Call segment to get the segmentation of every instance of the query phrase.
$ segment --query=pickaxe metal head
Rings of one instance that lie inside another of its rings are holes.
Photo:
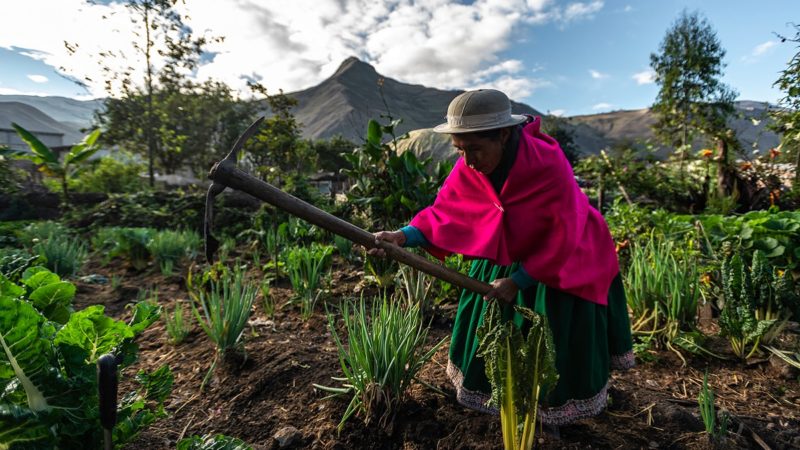
[[[207,192],[205,209],[204,226],[205,254],[208,262],[212,263],[216,252],[219,247],[219,241],[212,235],[213,219],[213,202],[215,197],[226,189],[227,186],[213,179],[218,167],[236,164],[237,153],[241,150],[244,144],[257,130],[265,118],[262,116],[253,122],[237,139],[227,156],[219,162],[215,163],[209,172],[209,176],[213,181]]]

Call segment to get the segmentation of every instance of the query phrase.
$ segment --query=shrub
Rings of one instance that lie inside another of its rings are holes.
[[[148,246],[153,236],[157,233],[155,229],[145,228],[112,227],[110,228],[101,228],[92,239],[93,246],[97,252],[102,252],[105,264],[115,257],[123,257],[128,259],[136,270],[143,270],[147,265],[151,256]]]
[[[285,253],[286,269],[295,294],[301,301],[301,314],[304,320],[309,318],[313,312],[315,304],[321,292],[323,274],[329,264],[333,250],[332,246],[325,246],[314,243],[309,247],[295,247],[288,249]]]
[[[165,230],[155,233],[146,245],[148,251],[159,265],[163,274],[168,275],[172,273],[172,268],[185,258],[193,258],[197,255],[200,245],[200,238],[197,233],[190,231],[179,231]]]
[[[341,367],[344,375],[342,388],[313,385],[318,388],[336,395],[352,395],[351,400],[338,426],[339,432],[353,414],[360,413],[367,424],[376,419],[381,426],[385,427],[391,422],[411,383],[424,365],[446,341],[441,341],[425,352],[424,347],[428,333],[417,306],[405,308],[400,304],[377,298],[368,312],[363,298],[356,303],[345,302],[342,307],[342,318],[347,338],[346,347],[338,329],[334,315],[328,314],[329,328],[337,348]]]
[[[82,173],[75,179],[70,181],[70,189],[76,192],[130,193],[138,192],[146,188],[147,184],[140,175],[147,172],[145,164],[135,161],[131,155],[121,155],[120,159],[113,157],[103,157],[98,160],[91,169]]]

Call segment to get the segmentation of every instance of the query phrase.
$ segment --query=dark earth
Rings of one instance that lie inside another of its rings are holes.
[[[172,449],[182,437],[219,433],[240,438],[257,449],[280,448],[277,434],[287,448],[351,449],[502,449],[499,418],[465,409],[455,402],[455,392],[446,375],[447,343],[439,351],[418,377],[440,391],[415,383],[388,430],[373,422],[366,426],[362,417],[351,418],[339,434],[336,429],[350,398],[330,398],[311,384],[338,386],[331,378],[342,375],[321,300],[312,318],[304,323],[295,307],[276,308],[274,316],[266,317],[260,297],[244,335],[246,358],[220,363],[203,392],[199,388],[215,355],[215,349],[193,318],[188,339],[177,345],[169,344],[163,322],[157,322],[139,338],[140,360],[122,375],[129,378],[141,369],[152,370],[168,363],[175,377],[172,395],[166,402],[167,417],[155,422],[128,445],[127,449]],[[800,449],[800,377],[795,368],[765,357],[744,362],[686,355],[687,366],[671,351],[648,351],[633,370],[613,374],[608,409],[598,417],[561,427],[559,439],[547,434],[539,438],[540,449],[699,448]],[[121,260],[105,266],[94,260],[83,272],[121,277],[121,285],[78,283],[77,308],[103,303],[109,315],[122,319],[129,315],[125,305],[136,300],[139,290],[157,286],[159,303],[171,312],[179,300],[189,313],[184,276],[164,277],[153,267],[140,274]],[[696,399],[706,370],[719,407],[732,417],[727,440],[712,445],[706,438]],[[364,290],[363,274],[336,257],[326,301],[331,312],[340,301]],[[428,346],[448,337],[457,306],[452,298],[433,313]],[[278,307],[292,296],[289,284],[280,282],[270,290]],[[730,356],[725,339],[714,337],[710,345],[716,351]],[[796,340],[797,327],[781,339]],[[119,395],[127,391],[124,377]],[[714,332],[712,322],[706,332]]]

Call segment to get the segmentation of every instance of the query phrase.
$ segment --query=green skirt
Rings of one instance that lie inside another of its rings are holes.
[[[610,287],[607,306],[599,305],[545,286],[541,282],[517,294],[516,303],[533,309],[539,313],[546,314],[553,334],[556,353],[556,365],[559,375],[558,383],[548,396],[540,401],[540,416],[544,424],[561,425],[599,414],[606,406],[609,375],[611,369],[628,369],[635,364],[632,349],[631,333],[623,284],[618,274]],[[478,348],[476,330],[482,322],[488,305],[481,295],[464,290],[461,295],[452,335],[447,372],[456,389],[458,402],[470,408],[490,413],[497,413],[496,409],[486,406],[492,390],[486,376],[483,358],[476,355]],[[510,266],[498,266],[486,260],[475,260],[470,271],[470,277],[486,282],[510,276],[518,267],[516,263]],[[503,315],[524,330],[526,321],[509,306],[504,306]]]

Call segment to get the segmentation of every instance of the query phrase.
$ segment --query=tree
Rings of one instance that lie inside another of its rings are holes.
[[[798,44],[798,52],[791,58],[786,67],[773,85],[786,94],[779,100],[779,109],[773,112],[772,116],[775,121],[774,130],[782,134],[781,147],[785,153],[794,153],[795,159],[795,178],[793,186],[797,188],[800,184],[800,52],[800,25],[795,24],[796,33],[793,38],[779,36],[783,42],[789,41]]]
[[[685,10],[668,30],[659,48],[659,53],[650,54],[651,66],[655,72],[655,81],[661,88],[651,109],[657,114],[657,121],[653,126],[655,134],[665,143],[681,149],[681,173],[683,168],[683,154],[696,136],[701,135],[726,143],[730,141],[727,120],[734,112],[733,101],[738,94],[720,81],[724,66],[723,59],[726,53],[709,22],[697,12],[689,13]],[[720,160],[727,165],[728,145],[720,145]]]
[[[317,159],[310,145],[301,138],[301,125],[296,120],[290,109],[297,105],[297,100],[284,94],[282,90],[277,94],[269,95],[263,86],[256,84],[249,85],[254,91],[265,95],[271,114],[263,123],[259,131],[247,146],[247,158],[254,166],[256,172],[266,180],[275,182],[279,185],[289,177],[308,173],[316,169]]]
[[[131,114],[116,118],[131,122],[125,141],[130,149],[147,155],[150,185],[154,185],[154,165],[156,159],[166,160],[173,147],[164,145],[165,141],[175,143],[175,139],[161,135],[169,128],[161,124],[165,112],[158,104],[159,91],[165,86],[184,86],[185,76],[198,66],[203,49],[209,40],[205,37],[195,38],[190,28],[185,25],[183,18],[174,8],[178,0],[125,0],[123,5],[132,12],[131,20],[137,26],[132,43],[139,58],[113,50],[101,52],[97,56],[105,74],[105,90],[117,100],[111,100],[112,108],[124,105]],[[98,121],[108,126],[121,124],[105,117],[105,110],[98,113]],[[136,64],[144,65],[143,80],[135,80]],[[127,65],[123,71],[117,71],[110,62],[123,60]],[[78,45],[65,43],[70,54],[79,51]],[[120,143],[120,133],[116,133],[116,143]],[[107,138],[114,139],[115,133],[108,133]],[[211,38],[218,41],[222,38]]]

